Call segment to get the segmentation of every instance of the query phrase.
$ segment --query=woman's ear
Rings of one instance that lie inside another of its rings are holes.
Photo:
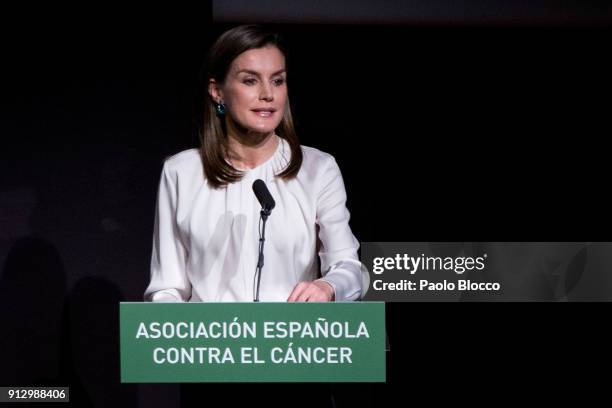
[[[213,101],[217,103],[223,99],[222,91],[221,90],[215,79],[211,78],[209,81],[208,88],[209,95],[210,95]]]

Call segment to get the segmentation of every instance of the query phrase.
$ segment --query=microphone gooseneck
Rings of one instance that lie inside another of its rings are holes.
[[[254,193],[262,208],[260,212],[259,245],[259,251],[254,280],[256,277],[256,287],[254,290],[254,302],[259,302],[259,292],[261,276],[261,272],[264,264],[264,254],[265,232],[266,221],[272,210],[275,206],[275,202],[264,182],[260,179],[256,179],[252,186]]]

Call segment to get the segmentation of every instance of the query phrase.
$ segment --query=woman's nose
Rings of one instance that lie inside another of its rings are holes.
[[[262,100],[269,101],[273,100],[273,93],[272,88],[270,84],[263,84],[260,91],[260,99]]]

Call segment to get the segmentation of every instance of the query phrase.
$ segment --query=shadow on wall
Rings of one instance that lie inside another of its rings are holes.
[[[3,329],[0,338],[0,359],[2,366],[0,373],[0,385],[28,385],[50,381],[58,377],[61,363],[59,354],[60,346],[62,311],[66,287],[64,265],[56,248],[48,242],[39,238],[27,237],[16,240],[10,248],[6,258],[0,283],[0,313]]]
[[[124,299],[116,285],[103,278],[92,277],[81,279],[66,297],[66,281],[64,265],[57,249],[50,243],[40,238],[26,237],[18,240],[13,244],[7,256],[0,282],[0,318],[3,323],[3,333],[0,337],[0,359],[2,366],[0,373],[0,385],[43,386],[70,386],[70,405],[81,407],[115,406],[137,407],[137,385],[120,383],[118,322],[119,302]],[[20,402],[19,407],[28,406]]]

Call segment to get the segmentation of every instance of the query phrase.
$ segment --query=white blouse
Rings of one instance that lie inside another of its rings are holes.
[[[350,230],[345,188],[339,168],[332,156],[313,148],[302,146],[303,162],[296,178],[286,181],[274,176],[285,168],[291,157],[290,147],[284,139],[279,138],[279,143],[272,157],[257,167],[247,170],[242,180],[215,190],[206,182],[198,149],[185,150],[167,159],[164,163],[157,199],[151,266],[151,279],[143,297],[149,301],[184,301],[197,302],[252,301],[254,297],[254,278],[258,256],[260,205],[252,190],[252,184],[257,179],[263,179],[277,204],[266,222],[263,268],[260,285],[260,301],[286,301],[296,284],[302,281],[311,281],[320,278],[318,260],[316,254],[318,249],[322,279],[334,288],[336,301],[355,300],[362,298],[369,283],[368,272],[358,260],[358,242]]]

